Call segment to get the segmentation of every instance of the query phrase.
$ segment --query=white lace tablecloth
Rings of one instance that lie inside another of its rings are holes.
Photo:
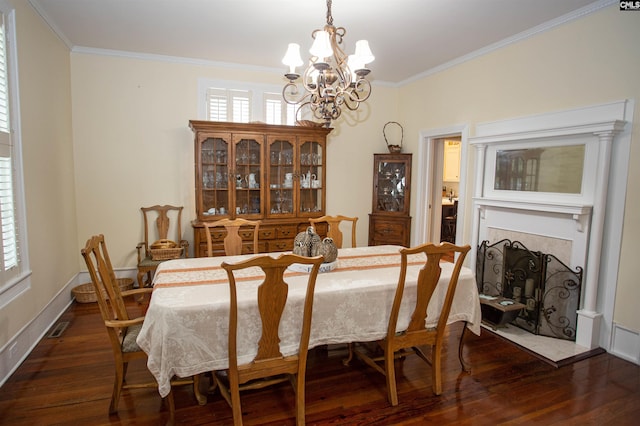
[[[219,265],[224,261],[232,263],[255,255],[221,257],[177,259],[162,263],[155,274],[152,298],[137,343],[148,355],[148,368],[157,380],[161,396],[166,396],[170,390],[170,380],[172,376],[187,377],[198,373],[228,368],[228,330],[229,290],[225,271]],[[310,348],[324,344],[377,340],[384,337],[399,273],[400,254],[398,246],[373,246],[339,249],[338,267],[332,271],[319,274],[316,283],[310,342]],[[238,280],[239,329],[238,342],[239,363],[251,360],[255,356],[260,332],[256,293],[260,270],[244,270],[244,277]],[[301,307],[304,301],[307,274],[293,271],[286,274],[285,279],[289,286],[289,296],[281,324],[282,350],[284,355],[295,354],[300,333],[301,315],[294,315],[290,307]],[[469,329],[476,334],[480,333],[481,311],[474,275],[470,269],[462,268],[448,323],[465,320]],[[436,325],[453,264],[443,262],[440,282],[428,307],[428,325]],[[405,295],[398,324],[399,329],[406,327],[409,321],[409,304],[415,300],[415,283],[420,259],[410,259]]]

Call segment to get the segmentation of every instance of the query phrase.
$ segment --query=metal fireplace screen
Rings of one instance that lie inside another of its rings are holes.
[[[523,329],[535,334],[575,341],[576,335],[577,313],[580,301],[580,293],[583,271],[582,267],[577,267],[575,271],[567,266],[553,255],[530,251],[520,242],[504,239],[490,246],[488,241],[483,241],[477,250],[476,279],[480,293],[489,296],[502,296],[526,305],[512,323]]]

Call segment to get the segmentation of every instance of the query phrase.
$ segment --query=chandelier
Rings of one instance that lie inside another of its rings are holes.
[[[311,55],[308,65],[302,76],[301,89],[297,81],[300,77],[295,68],[304,64],[300,55],[300,44],[290,43],[282,62],[289,67],[289,72],[284,75],[290,81],[283,87],[283,98],[288,104],[297,105],[296,121],[299,122],[303,111],[310,110],[314,119],[323,121],[324,127],[329,127],[332,121],[340,117],[343,106],[354,111],[371,95],[371,84],[365,77],[371,72],[365,66],[375,59],[366,40],[356,41],[355,54],[347,56],[341,47],[346,31],[343,27],[334,27],[331,12],[332,0],[327,0],[327,22],[323,30],[317,29],[312,32],[313,44],[309,51]]]

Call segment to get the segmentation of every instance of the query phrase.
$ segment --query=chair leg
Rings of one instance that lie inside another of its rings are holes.
[[[442,392],[441,366],[441,352],[442,342],[438,341],[432,348],[432,384],[435,395],[440,395]]]
[[[233,417],[234,425],[237,426],[243,426],[242,418],[242,414],[240,398],[240,394],[238,386],[231,386],[230,392],[231,394],[231,405]]]
[[[175,423],[175,402],[174,400],[172,391],[170,390],[169,394],[165,397],[166,402],[167,401],[169,408],[169,418],[166,424],[168,426],[173,426]]]
[[[393,406],[398,406],[398,400],[396,383],[395,370],[395,353],[389,350],[385,350],[384,362],[385,364],[385,373],[387,385],[388,397],[389,402]]]
[[[458,349],[458,356],[461,366],[463,372],[467,372],[467,373],[471,372],[471,369],[468,363],[466,363],[463,356],[463,352],[464,338],[466,334],[467,328],[467,322],[465,321],[464,323],[462,332],[460,337]]]
[[[124,381],[124,377],[126,370],[126,364],[116,361],[114,384],[110,406],[109,410],[109,414],[113,414],[117,413],[119,400],[121,393]]]
[[[207,401],[207,397],[201,393],[200,388],[200,374],[197,374],[193,376],[193,388],[194,394],[197,400],[199,405],[204,406],[202,405],[206,405]]]
[[[298,374],[296,380],[296,426],[305,426],[305,379],[304,375]]]
[[[355,344],[350,342],[350,343],[347,344],[348,350],[348,357],[342,361],[342,362],[344,366],[348,366],[353,358],[354,352],[353,345]]]

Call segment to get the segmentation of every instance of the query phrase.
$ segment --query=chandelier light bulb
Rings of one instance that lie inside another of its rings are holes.
[[[362,64],[365,65],[374,61],[375,58],[371,51],[367,40],[360,40],[356,42],[355,56],[358,57]]]
[[[354,82],[357,80],[357,76],[356,71],[360,70],[365,68],[365,65],[360,58],[355,55],[349,55],[347,64],[351,72],[351,81]]]
[[[290,71],[291,75],[295,73],[295,67],[303,65],[303,62],[300,53],[300,45],[296,43],[289,43],[287,51],[283,59],[282,58],[282,63],[289,66]]]
[[[312,46],[309,51],[312,55],[318,58],[320,62],[324,62],[324,58],[329,57],[333,55],[333,50],[331,46],[330,37],[328,32],[323,30],[315,33],[315,39]]]

